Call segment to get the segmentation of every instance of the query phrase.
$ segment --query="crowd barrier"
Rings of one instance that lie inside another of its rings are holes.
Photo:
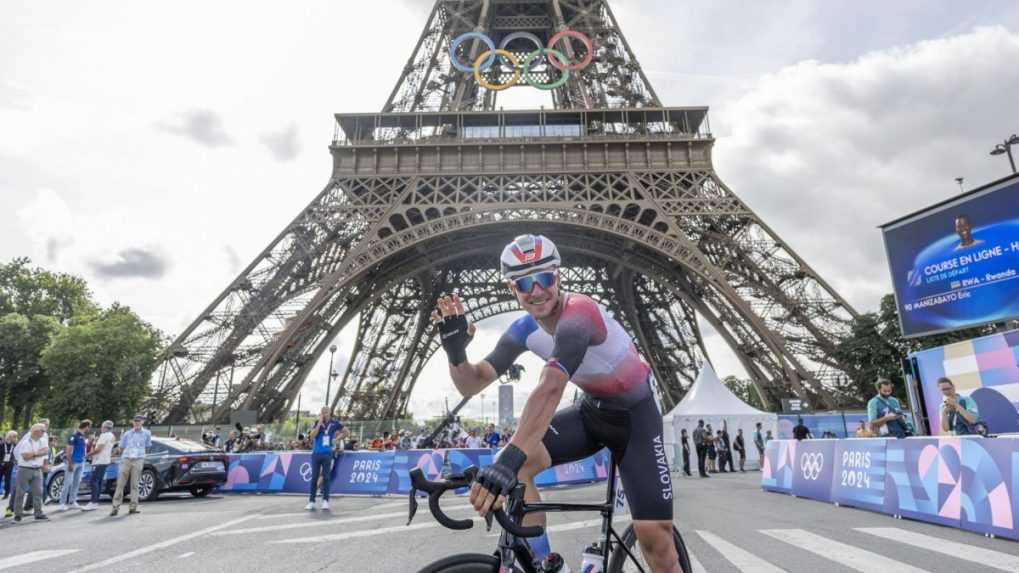
[[[1009,438],[947,437],[942,438],[808,440],[772,440],[767,445],[761,481],[764,490],[829,502],[1013,539],[1019,539],[1015,518],[1019,511],[1019,440]]]
[[[484,449],[438,449],[432,450],[378,451],[345,451],[335,460],[330,493],[368,495],[405,494],[410,491],[409,471],[420,467],[429,479],[437,479],[447,465],[450,472],[457,473],[472,465],[483,467],[491,463],[496,450]],[[311,479],[311,454],[307,452],[257,452],[229,455],[228,478],[221,490],[226,492],[271,493],[308,493]],[[540,487],[586,483],[607,479],[608,462],[607,451],[603,450],[592,456],[579,461],[550,468],[536,476],[536,484]]]

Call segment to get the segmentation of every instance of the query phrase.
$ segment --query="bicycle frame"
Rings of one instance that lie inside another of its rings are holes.
[[[602,516],[601,536],[602,536],[601,546],[603,557],[602,569],[607,570],[615,545],[622,549],[642,573],[646,573],[612,525],[616,499],[616,464],[613,456],[609,454],[608,485],[605,502],[598,504],[543,502],[525,504],[521,499],[511,500],[506,513],[518,519],[525,515],[535,513],[582,511],[599,512]],[[514,555],[522,552],[527,560],[520,559],[528,570],[533,568],[534,558],[527,543],[523,544],[524,550],[520,549],[521,544],[515,543],[515,537],[504,529],[499,538],[498,553],[501,564],[500,571],[509,571],[515,560]]]

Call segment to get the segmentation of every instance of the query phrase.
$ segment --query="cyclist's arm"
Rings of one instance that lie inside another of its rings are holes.
[[[479,393],[499,377],[495,369],[486,359],[475,364],[464,362],[457,366],[449,365],[450,375],[458,391],[464,396],[472,396]]]
[[[561,369],[553,367],[545,367],[542,371],[537,388],[531,394],[528,398],[518,424],[518,428],[509,443],[524,451],[529,456],[533,455],[535,449],[544,436],[548,428],[569,380],[569,376]]]
[[[518,335],[511,330],[502,335],[493,351],[481,361],[477,363],[466,361],[457,366],[449,365],[450,374],[457,389],[464,396],[472,396],[480,392],[508,370],[513,363],[527,348]]]

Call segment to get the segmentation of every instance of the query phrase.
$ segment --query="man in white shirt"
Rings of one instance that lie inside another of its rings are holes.
[[[108,467],[111,463],[112,453],[116,440],[112,430],[114,425],[112,421],[108,420],[102,423],[100,434],[91,452],[92,470],[90,485],[91,489],[91,498],[90,503],[83,507],[84,512],[96,509],[105,484],[105,476]]]
[[[477,449],[482,448],[482,439],[478,436],[476,430],[471,430],[466,440],[466,447],[470,449]]]
[[[14,454],[18,467],[16,480],[15,497],[16,501],[26,492],[31,491],[35,520],[48,520],[42,510],[43,502],[42,494],[43,490],[43,484],[42,469],[48,458],[49,452],[48,442],[44,438],[46,432],[44,425],[38,423],[33,425],[30,432],[24,436],[15,448]],[[15,503],[14,509],[16,522],[21,522],[24,509],[21,503]]]

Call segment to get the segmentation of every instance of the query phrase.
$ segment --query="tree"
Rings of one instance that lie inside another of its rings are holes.
[[[991,325],[936,335],[905,339],[901,333],[897,306],[893,295],[889,294],[882,298],[878,312],[862,314],[853,322],[850,335],[838,345],[834,357],[848,376],[848,380],[838,380],[831,391],[843,406],[860,406],[875,393],[874,382],[879,378],[889,378],[895,385],[895,390],[901,399],[906,400],[901,367],[902,362],[909,353],[991,334],[996,328]]]
[[[157,363],[157,357],[163,345],[161,332],[141,320],[131,309],[116,304],[92,319],[73,324],[55,336],[42,354],[41,364],[55,385],[43,406],[56,425],[63,425],[87,416],[96,419],[124,420],[134,413],[148,393],[150,377]]]
[[[753,407],[762,410],[766,409],[756,388],[750,380],[741,380],[735,376],[730,375],[725,377],[722,381],[725,386],[744,402]]]
[[[44,398],[49,386],[47,374],[39,363],[39,358],[52,336],[63,328],[55,317],[37,315],[29,317],[18,313],[8,313],[0,317],[0,428],[4,425],[8,397],[13,413],[14,424],[21,423],[22,427],[27,427],[33,404]]]
[[[99,308],[92,300],[92,294],[84,279],[67,274],[50,272],[38,267],[30,268],[31,261],[27,258],[17,258],[8,264],[0,264],[0,316],[12,313],[17,313],[27,316],[43,315],[53,317],[63,324],[68,324],[73,317],[94,316]]]

